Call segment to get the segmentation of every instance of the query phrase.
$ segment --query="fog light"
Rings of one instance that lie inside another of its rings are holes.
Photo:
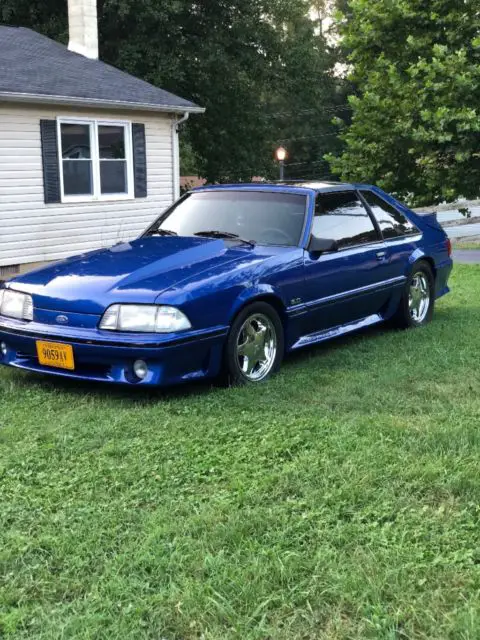
[[[148,373],[148,367],[145,361],[141,360],[137,360],[134,362],[133,369],[135,374],[138,378],[143,380],[147,375]]]
[[[7,346],[5,342],[1,342],[0,347],[0,351],[2,356],[6,356],[7,354]]]

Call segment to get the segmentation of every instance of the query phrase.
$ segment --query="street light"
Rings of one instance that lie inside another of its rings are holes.
[[[280,175],[280,181],[284,181],[284,162],[287,156],[287,152],[285,148],[281,146],[276,150],[276,157],[279,163]]]

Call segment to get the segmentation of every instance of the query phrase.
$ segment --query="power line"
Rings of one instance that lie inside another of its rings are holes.
[[[351,111],[352,107],[345,105],[346,106],[327,107],[315,109],[309,109],[301,110],[294,112],[278,112],[270,114],[266,114],[268,118],[283,117],[290,117],[308,115],[323,113],[333,113],[345,111]]]
[[[340,133],[335,132],[331,132],[333,133],[314,135],[316,136],[310,136],[296,137],[280,139],[278,141],[279,143],[303,140],[317,139],[331,137],[335,136],[338,137]]]
[[[326,164],[326,160],[321,160],[317,161],[310,161],[312,162],[307,161],[291,163],[287,163],[285,164],[285,168],[302,165],[308,165],[306,166],[321,164]]]

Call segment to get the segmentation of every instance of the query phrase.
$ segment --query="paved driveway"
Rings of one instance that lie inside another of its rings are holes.
[[[467,237],[476,236],[480,236],[480,223],[472,223],[474,224],[469,224],[450,227],[445,228],[447,235],[451,238]]]
[[[453,261],[458,263],[469,264],[480,264],[480,250],[459,250],[457,249],[453,251]]]
[[[454,221],[459,220],[465,220],[464,216],[456,209],[452,209],[447,211],[437,211],[437,217],[438,221],[442,224],[446,222]],[[480,206],[470,206],[469,208],[472,217],[480,216]]]

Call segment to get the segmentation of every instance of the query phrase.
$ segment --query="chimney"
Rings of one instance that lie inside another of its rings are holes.
[[[96,0],[68,0],[69,43],[68,48],[72,51],[93,59],[98,59],[98,38],[97,11]]]

